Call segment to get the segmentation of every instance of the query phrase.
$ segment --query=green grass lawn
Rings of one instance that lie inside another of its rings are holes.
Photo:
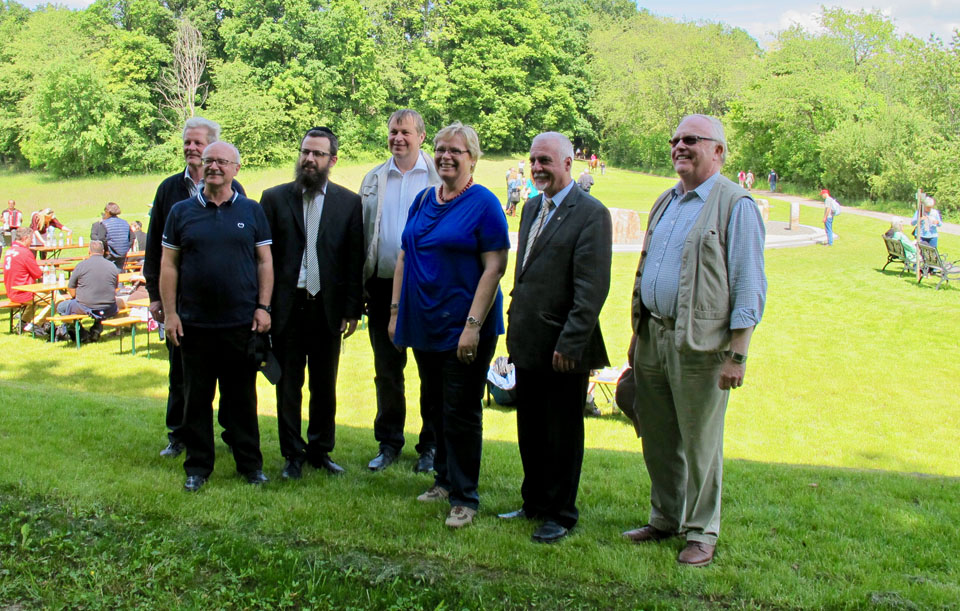
[[[956,525],[960,520],[959,352],[955,335],[960,322],[960,289],[939,290],[880,268],[885,260],[882,222],[845,213],[835,223],[836,247],[767,250],[768,303],[750,350],[746,386],[732,394],[727,415],[723,530],[715,565],[697,571],[676,566],[680,540],[644,548],[620,540],[620,532],[646,522],[649,484],[633,428],[601,401],[604,418],[587,420],[587,449],[579,500],[581,521],[573,535],[554,547],[530,543],[531,524],[497,522],[494,513],[518,507],[521,473],[512,411],[495,406],[485,411],[480,513],[473,527],[455,533],[442,526],[446,507],[413,501],[431,480],[412,472],[417,415],[408,418],[408,449],[400,464],[379,475],[366,472],[365,463],[376,454],[372,360],[365,331],[347,341],[340,368],[337,461],[350,471],[336,480],[310,470],[300,484],[281,483],[273,388],[260,379],[261,439],[270,486],[258,491],[242,484],[223,445],[212,481],[197,495],[183,494],[181,461],[162,460],[166,365],[163,346],[120,355],[113,336],[80,350],[0,333],[0,608],[110,607],[448,609],[471,608],[848,608],[956,608],[960,595]],[[36,175],[3,175],[4,197],[15,197],[24,211],[52,205],[66,223],[88,228],[105,201],[118,201],[128,219],[143,218],[159,176],[53,182]],[[601,319],[612,362],[622,363],[629,338],[629,301],[637,254],[615,253],[611,292]],[[592,191],[608,206],[644,211],[671,181],[609,168]],[[505,197],[504,170],[516,160],[492,159],[479,163],[477,180]],[[289,169],[241,172],[251,195],[290,177]],[[355,188],[368,167],[341,163],[334,179]],[[802,206],[801,222],[818,226],[822,212]],[[958,254],[960,237],[943,235],[940,250]],[[789,206],[773,199],[771,218],[786,221]],[[417,404],[416,385],[409,384],[408,405]],[[501,283],[506,293],[512,283],[512,268]]]

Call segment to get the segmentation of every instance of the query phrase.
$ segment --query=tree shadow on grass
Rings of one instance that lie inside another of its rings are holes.
[[[0,433],[0,484],[27,494],[48,495],[74,506],[144,517],[146,530],[171,522],[271,546],[293,541],[304,553],[331,556],[362,572],[373,561],[399,579],[416,580],[416,566],[438,566],[444,587],[459,591],[477,587],[506,588],[526,597],[554,587],[601,606],[704,606],[705,602],[730,606],[832,607],[863,604],[874,592],[891,593],[920,606],[940,606],[959,593],[949,559],[960,555],[953,528],[960,520],[960,479],[735,460],[725,460],[723,533],[715,565],[697,573],[675,565],[682,538],[647,547],[630,544],[619,533],[647,522],[650,488],[638,441],[625,450],[586,450],[578,503],[582,519],[570,537],[556,546],[542,546],[529,541],[535,522],[497,520],[494,514],[519,508],[522,471],[515,442],[485,440],[480,483],[481,507],[474,526],[455,533],[443,526],[447,504],[418,503],[413,498],[433,484],[433,477],[412,472],[416,435],[410,435],[400,461],[382,473],[371,473],[365,465],[378,449],[369,427],[338,426],[334,457],[348,472],[339,478],[308,467],[301,482],[281,482],[275,418],[260,416],[260,434],[265,470],[273,481],[262,489],[253,489],[237,477],[229,450],[218,442],[214,476],[198,495],[184,494],[182,460],[159,457],[164,412],[161,400],[131,402],[129,396],[48,392],[42,389],[15,390],[0,385],[5,411]],[[250,559],[244,570],[256,575],[256,563]],[[137,384],[134,376],[119,383]]]

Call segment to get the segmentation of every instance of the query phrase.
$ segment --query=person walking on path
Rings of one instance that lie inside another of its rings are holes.
[[[840,206],[836,199],[831,197],[829,190],[823,189],[820,194],[824,199],[824,211],[823,222],[827,239],[826,246],[832,246],[834,238],[833,227],[833,222],[834,218],[839,212]]]

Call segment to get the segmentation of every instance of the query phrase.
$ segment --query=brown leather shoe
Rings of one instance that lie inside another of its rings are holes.
[[[695,541],[688,541],[685,547],[679,554],[677,559],[678,563],[696,567],[701,567],[709,565],[712,561],[715,553],[716,546],[701,542]]]
[[[663,531],[649,524],[642,527],[622,533],[623,537],[627,538],[636,543],[657,542],[671,538],[677,535],[675,532]]]

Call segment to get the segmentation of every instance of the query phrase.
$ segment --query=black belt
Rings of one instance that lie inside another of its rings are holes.
[[[650,312],[651,319],[658,324],[664,327],[669,330],[675,330],[675,319],[661,316]]]
[[[300,300],[307,301],[314,301],[319,299],[321,294],[319,291],[316,295],[312,295],[304,288],[297,288],[296,291],[295,297]]]

